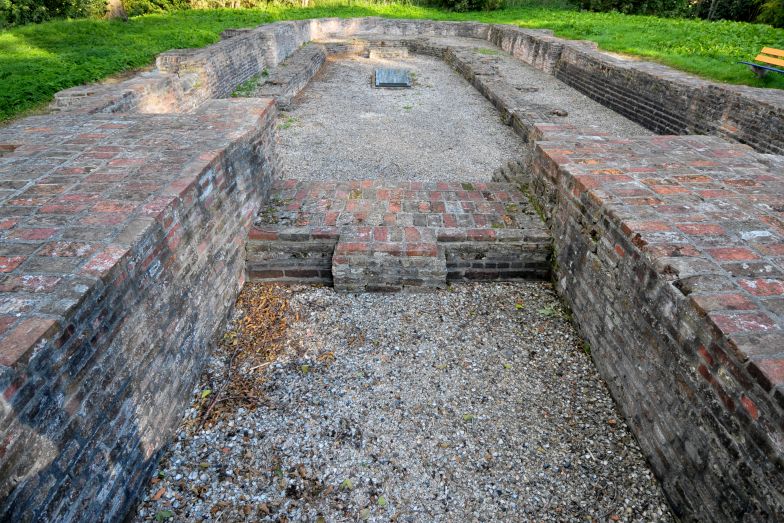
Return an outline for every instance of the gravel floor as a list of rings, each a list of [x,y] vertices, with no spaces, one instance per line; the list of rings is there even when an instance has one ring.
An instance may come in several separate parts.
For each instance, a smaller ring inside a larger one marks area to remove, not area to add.
[[[497,112],[488,101],[440,59],[413,55],[402,59],[374,59],[355,57],[329,61],[305,89],[291,112],[281,114],[278,135],[283,177],[316,180],[346,180],[376,178],[428,181],[489,181],[493,171],[503,163],[521,155],[521,142],[512,129],[501,122]],[[416,76],[412,89],[375,89],[370,86],[372,71],[378,67],[397,67],[410,69]]]
[[[283,354],[267,369],[263,402],[255,411],[239,411],[235,418],[194,434],[183,430],[165,455],[136,515],[136,521],[170,518],[177,521],[452,521],[672,521],[660,490],[559,303],[549,283],[463,284],[436,293],[340,295],[327,288],[298,287],[285,289],[299,318],[290,325]],[[210,367],[217,373],[225,362],[213,358]]]

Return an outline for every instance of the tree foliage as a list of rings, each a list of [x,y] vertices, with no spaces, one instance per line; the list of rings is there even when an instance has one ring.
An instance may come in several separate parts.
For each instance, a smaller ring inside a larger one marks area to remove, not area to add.
[[[40,22],[55,18],[82,18],[103,15],[106,9],[106,0],[0,0],[0,27],[18,25],[34,22]]]

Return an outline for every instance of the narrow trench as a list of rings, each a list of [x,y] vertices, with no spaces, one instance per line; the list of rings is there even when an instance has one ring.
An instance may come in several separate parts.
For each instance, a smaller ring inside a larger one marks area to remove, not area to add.
[[[336,293],[331,287],[247,283],[225,337],[212,357],[180,429],[143,496],[134,520],[234,521],[672,521],[663,494],[590,358],[589,351],[548,281],[451,284],[447,289],[420,293]],[[330,59],[278,123],[277,138],[284,177],[302,180],[360,180],[485,182],[503,162],[521,158],[522,143],[487,100],[439,59],[413,55],[407,57]],[[498,56],[494,66],[524,93],[560,101],[575,120],[595,118],[603,125],[643,134],[640,129],[540,72]],[[370,78],[374,67],[399,67],[414,71],[414,86],[407,90],[371,89]]]

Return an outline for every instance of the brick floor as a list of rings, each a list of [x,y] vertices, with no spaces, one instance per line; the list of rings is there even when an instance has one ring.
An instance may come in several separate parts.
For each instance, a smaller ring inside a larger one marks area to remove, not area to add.
[[[510,279],[524,277],[543,277],[549,274],[550,239],[547,230],[525,196],[508,183],[433,183],[368,180],[345,182],[309,182],[285,180],[276,183],[268,206],[261,211],[250,234],[248,253],[249,276],[254,279],[325,281],[342,290],[398,290],[404,287],[442,287],[448,280],[471,279]]]

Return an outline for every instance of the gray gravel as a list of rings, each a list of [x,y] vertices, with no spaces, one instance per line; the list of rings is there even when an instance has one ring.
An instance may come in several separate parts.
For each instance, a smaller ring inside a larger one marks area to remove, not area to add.
[[[238,411],[236,418],[189,436],[183,429],[162,460],[158,484],[149,486],[135,521],[151,520],[159,513],[178,521],[531,521],[672,521],[660,490],[548,282],[506,284],[462,284],[445,291],[417,294],[338,294],[327,288],[296,287],[286,290],[300,318],[289,327],[285,352],[266,372],[266,388],[262,404],[253,412]],[[149,500],[162,486],[167,489],[158,501]],[[225,363],[212,358],[213,371]]]
[[[521,156],[522,143],[512,129],[501,122],[498,114],[488,101],[440,59],[413,55],[408,58],[391,59],[351,57],[336,60],[331,58],[301,94],[293,110],[280,116],[278,136],[283,178],[320,180],[346,180],[376,178],[428,181],[489,181],[493,171],[503,163]],[[378,67],[408,68],[416,74],[412,89],[375,89],[370,86],[372,71]]]

